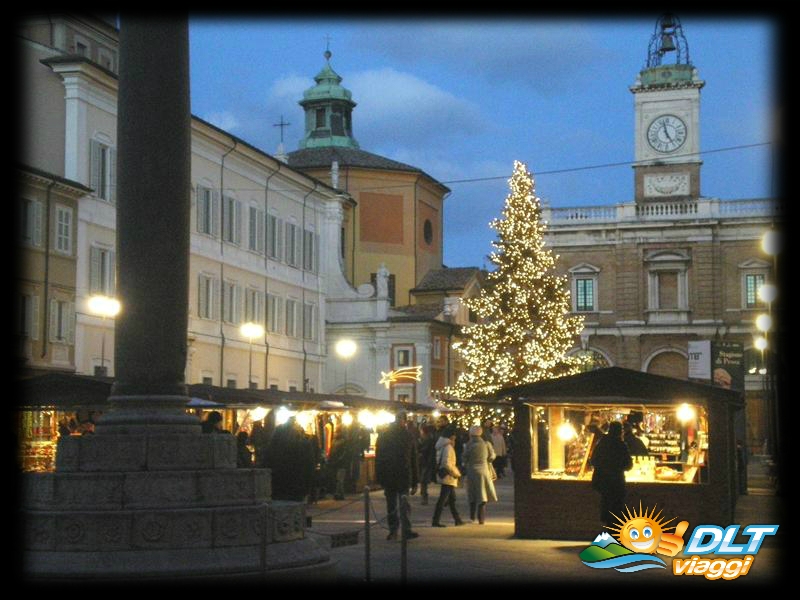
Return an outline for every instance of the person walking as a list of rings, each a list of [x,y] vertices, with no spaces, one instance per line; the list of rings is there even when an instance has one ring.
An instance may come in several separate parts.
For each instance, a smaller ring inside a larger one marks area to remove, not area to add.
[[[456,494],[455,489],[462,474],[457,465],[455,446],[457,431],[456,426],[451,424],[444,429],[436,443],[437,474],[441,483],[440,494],[435,507],[432,522],[432,527],[445,527],[440,520],[445,503],[449,508],[456,526],[464,525],[456,506]]]
[[[398,527],[402,527],[403,539],[415,539],[419,534],[413,531],[408,514],[400,514],[402,496],[409,494],[410,489],[418,486],[417,453],[415,439],[406,426],[407,414],[401,411],[396,415],[395,422],[378,435],[375,452],[375,473],[378,483],[383,487],[387,508],[387,522],[389,529],[387,540],[397,540]]]
[[[496,472],[497,478],[502,478],[505,474],[505,470],[507,462],[507,447],[503,430],[499,425],[495,425],[492,429],[491,436],[491,441],[495,455],[493,461],[493,465]]]
[[[470,515],[470,521],[474,522],[477,514],[479,524],[485,524],[485,507],[488,501],[496,502],[498,498],[489,467],[495,458],[495,452],[492,444],[482,438],[482,427],[477,425],[470,428],[469,433],[470,438],[464,449],[464,459],[466,482],[466,488],[468,499]]]
[[[436,459],[435,444],[437,439],[435,427],[429,424],[424,424],[421,429],[421,434],[419,448],[419,465],[421,504],[428,505],[429,499],[428,485],[435,481]]]
[[[622,517],[625,504],[626,485],[624,472],[632,468],[632,460],[630,452],[623,439],[623,425],[618,421],[612,421],[608,427],[608,431],[600,440],[595,447],[589,461],[594,470],[592,480],[592,487],[600,493],[600,520],[607,527],[613,526],[615,517]]]

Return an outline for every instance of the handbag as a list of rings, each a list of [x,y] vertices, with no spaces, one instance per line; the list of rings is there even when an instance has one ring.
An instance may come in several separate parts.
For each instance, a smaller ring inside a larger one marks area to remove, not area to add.
[[[449,475],[449,472],[446,467],[441,466],[441,460],[444,454],[443,450],[439,457],[437,464],[437,470],[436,472],[439,482],[442,482],[445,476]]]

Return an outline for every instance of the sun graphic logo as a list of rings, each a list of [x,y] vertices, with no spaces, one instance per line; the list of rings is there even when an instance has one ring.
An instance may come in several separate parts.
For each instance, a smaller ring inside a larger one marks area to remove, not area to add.
[[[640,504],[638,512],[625,507],[626,513],[622,517],[614,515],[618,523],[612,526],[604,526],[615,534],[616,540],[606,532],[599,534],[589,547],[580,552],[581,561],[589,567],[601,569],[612,568],[621,572],[632,572],[655,568],[666,568],[666,564],[656,553],[672,557],[682,550],[684,543],[682,536],[688,527],[688,521],[680,521],[677,526],[666,526],[675,519],[663,520],[660,510],[656,515],[656,507],[649,511]],[[675,531],[669,533],[670,528]]]

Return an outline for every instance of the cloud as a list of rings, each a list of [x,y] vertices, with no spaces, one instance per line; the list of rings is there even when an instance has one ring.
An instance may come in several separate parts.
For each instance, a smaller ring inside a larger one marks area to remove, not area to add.
[[[596,66],[606,64],[614,58],[586,24],[573,20],[567,21],[547,20],[530,24],[519,20],[490,20],[478,22],[413,24],[409,23],[386,27],[366,29],[359,34],[358,43],[371,50],[407,64],[427,63],[432,62],[461,72],[464,79],[485,80],[496,85],[520,85],[547,95],[563,92],[573,88],[581,77],[590,75]]]
[[[351,90],[358,105],[354,111],[354,135],[364,149],[375,152],[388,151],[394,147],[409,145],[415,147],[435,141],[441,144],[451,144],[458,137],[475,135],[485,131],[485,121],[477,105],[442,89],[413,75],[388,68],[350,74],[344,84]]]
[[[202,117],[202,119],[226,131],[234,132],[240,126],[240,122],[234,114],[228,111],[222,111],[207,114]]]

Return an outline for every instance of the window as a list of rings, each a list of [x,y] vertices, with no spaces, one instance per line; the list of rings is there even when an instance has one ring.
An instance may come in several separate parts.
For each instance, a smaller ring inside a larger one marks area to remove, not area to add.
[[[285,252],[285,262],[291,266],[299,266],[300,252],[300,237],[298,225],[288,222],[286,223]]]
[[[761,286],[765,284],[766,278],[763,273],[753,274],[754,273],[745,274],[745,308],[751,309],[763,306],[763,302],[758,298],[758,291]]]
[[[766,362],[764,352],[755,348],[749,348],[744,350],[743,356],[744,370],[745,374],[750,375],[763,375],[767,373],[766,368]]]
[[[441,338],[437,336],[433,337],[433,359],[437,361],[441,360]]]
[[[70,344],[74,343],[74,303],[61,300],[53,299],[50,303],[50,342],[66,344]]]
[[[216,279],[210,276],[201,274],[198,279],[198,317],[208,319],[217,319],[217,314],[216,310],[217,302],[216,300],[218,284]]]
[[[98,60],[100,65],[105,68],[111,71],[115,71],[114,60],[114,54],[108,50],[104,48],[98,48]]]
[[[223,240],[238,245],[241,243],[241,222],[242,218],[241,211],[241,203],[233,198],[229,197],[224,197],[223,202],[224,209],[223,220]]]
[[[278,332],[281,330],[280,325],[281,322],[280,317],[282,299],[279,297],[272,294],[267,294],[267,327],[270,332]]]
[[[343,260],[346,255],[346,231],[344,227],[340,227],[340,255]]]
[[[42,203],[38,201],[22,199],[21,224],[20,230],[22,243],[31,246],[40,247],[42,244]]]
[[[433,241],[433,227],[432,222],[428,219],[426,219],[423,226],[423,236],[425,241],[427,245],[431,245]]]
[[[395,348],[395,363],[394,368],[400,368],[407,367],[411,366],[412,354],[412,348]]]
[[[267,252],[269,257],[276,260],[282,260],[283,236],[283,221],[274,215],[267,215]]]
[[[388,297],[390,306],[396,306],[395,296],[395,292],[396,288],[395,283],[395,274],[389,274],[388,279]],[[370,277],[370,281],[377,293],[377,273],[371,273]]]
[[[226,382],[226,387],[235,389],[237,386],[237,380],[234,378],[228,378]]]
[[[287,336],[293,337],[297,337],[297,311],[298,301],[291,299],[287,299],[285,303],[285,331]]]
[[[57,205],[55,211],[56,215],[55,250],[63,254],[72,255],[72,208],[66,207],[61,205]]]
[[[325,120],[326,112],[324,108],[319,108],[321,109],[316,109],[315,116],[316,119],[315,126],[316,129],[325,128],[326,124]]]
[[[303,338],[307,340],[314,340],[316,336],[315,318],[316,314],[316,306],[312,303],[305,303],[303,311]]]
[[[115,183],[116,153],[109,143],[98,140],[90,140],[90,185],[94,192],[97,198],[113,203],[116,195]]]
[[[248,249],[263,255],[264,249],[264,227],[265,225],[264,212],[256,207],[250,205],[248,215]]]
[[[90,294],[100,294],[111,296],[115,295],[115,253],[108,249],[92,246],[90,249],[90,259],[89,274],[90,278],[89,287]]]
[[[241,287],[233,282],[223,281],[223,297],[222,301],[223,311],[223,321],[233,324],[238,324],[241,319]]]
[[[598,310],[597,305],[597,286],[600,270],[598,267],[585,263],[583,263],[569,269],[571,284],[572,306],[573,312],[594,312]]]
[[[594,310],[594,279],[576,279],[576,310],[580,312],[583,311],[590,311]]]
[[[319,236],[313,232],[307,230],[303,232],[303,269],[306,271],[317,272],[318,258],[318,244]]]
[[[574,353],[578,356],[584,357],[586,361],[580,368],[581,372],[586,372],[601,368],[609,367],[610,366],[608,361],[604,355],[594,350],[589,349],[587,350],[580,350]]]
[[[263,293],[256,289],[248,288],[245,292],[245,311],[244,322],[250,322],[263,323]]]
[[[648,323],[688,323],[688,276],[689,256],[687,251],[653,251],[645,256],[645,266],[648,278]]]
[[[39,339],[38,323],[39,319],[39,300],[38,296],[27,294],[21,294],[18,298],[19,304],[17,322],[16,320],[17,329],[16,333],[21,337],[35,340]]]
[[[395,384],[392,389],[392,396],[395,401],[403,403],[409,403],[413,401],[414,395],[414,386],[407,384]]]
[[[213,385],[213,377],[209,376],[203,376],[202,379],[202,384],[205,385]]]
[[[207,187],[198,186],[197,191],[197,231],[201,233],[216,237],[218,235],[219,209],[218,193]]]

